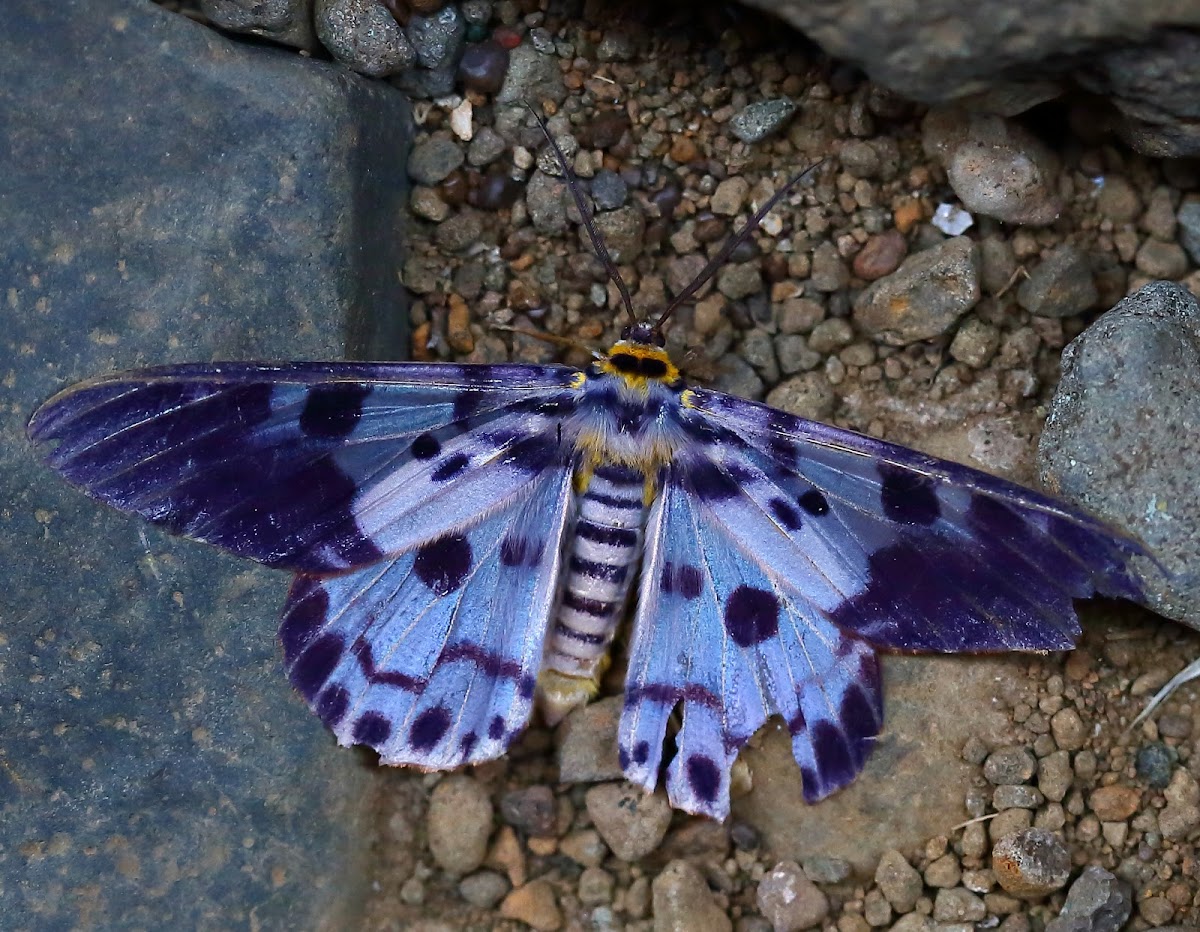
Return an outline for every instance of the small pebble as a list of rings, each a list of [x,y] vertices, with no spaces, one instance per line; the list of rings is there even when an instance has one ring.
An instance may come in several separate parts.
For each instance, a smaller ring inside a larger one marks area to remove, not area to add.
[[[691,932],[697,930],[716,932],[732,932],[732,923],[725,911],[717,904],[707,883],[697,868],[687,861],[676,860],[669,863],[664,870],[655,877],[651,885],[654,921],[654,932]]]
[[[1045,932],[1119,932],[1131,914],[1132,908],[1130,885],[1097,865],[1087,866],[1069,888],[1066,899],[1058,916],[1047,923]]]
[[[994,845],[992,853],[992,868],[999,883],[1004,890],[1017,896],[1029,898],[1042,897],[1063,887],[1070,876],[1071,857],[1063,842],[1056,834],[1038,828],[1028,828],[1002,838]]]
[[[1064,244],[1056,249],[1031,270],[1028,278],[1017,289],[1017,302],[1032,314],[1044,317],[1059,318],[1071,316],[1087,310],[1095,305],[1099,297],[1089,260],[1079,249],[1070,244]]]
[[[500,800],[500,816],[506,823],[523,832],[533,835],[548,835],[552,833],[556,824],[557,804],[551,788],[545,785],[536,785],[511,791],[503,795]]]
[[[1087,739],[1087,729],[1078,712],[1072,707],[1065,707],[1053,715],[1050,721],[1051,733],[1058,747],[1063,750],[1074,751],[1082,749]]]
[[[899,230],[892,229],[870,237],[853,259],[852,269],[855,276],[865,281],[873,281],[890,274],[897,269],[907,254],[907,240]]]
[[[442,181],[463,164],[465,155],[460,143],[447,133],[433,135],[416,143],[411,151],[407,167],[409,176],[417,183],[430,186],[435,185]]]
[[[482,870],[464,877],[459,883],[458,890],[461,897],[470,904],[483,909],[492,909],[508,892],[511,886],[502,875],[494,871]]]
[[[782,98],[754,103],[744,108],[730,119],[729,126],[734,135],[743,142],[750,144],[756,143],[780,131],[796,111],[796,104],[790,99]]]
[[[815,420],[828,420],[833,413],[837,397],[827,376],[822,372],[805,372],[786,380],[771,390],[766,399],[767,404],[797,416]]]
[[[923,881],[920,873],[910,865],[901,853],[893,849],[889,849],[882,855],[874,876],[874,881],[897,913],[904,914],[912,911],[923,891]]]
[[[987,912],[984,902],[979,896],[963,888],[939,889],[935,898],[933,914],[934,920],[940,923],[974,923],[984,919]]]
[[[441,780],[431,793],[427,822],[428,845],[434,860],[448,873],[459,875],[467,874],[475,870],[482,864],[487,852],[487,844],[493,828],[493,807],[487,791],[478,781],[469,776],[454,774]]]
[[[1018,746],[1007,746],[993,751],[984,762],[983,773],[988,782],[994,785],[1014,785],[1026,783],[1031,780],[1037,769],[1037,760],[1026,748]]]
[[[744,208],[750,192],[750,183],[739,174],[720,181],[710,200],[710,209],[717,215],[730,217],[738,215]]]
[[[825,894],[807,877],[799,866],[794,861],[784,861],[776,865],[759,883],[756,898],[758,908],[771,924],[775,932],[796,932],[818,926],[829,913],[829,901]]]
[[[627,782],[602,784],[588,789],[585,799],[587,810],[597,831],[617,858],[631,863],[653,852],[661,843],[671,820],[671,809],[665,797],[660,794],[647,794],[640,788]]]
[[[492,40],[467,46],[458,64],[458,75],[465,89],[488,95],[497,93],[503,85],[509,62],[510,52]]]
[[[1164,242],[1154,239],[1147,239],[1137,251],[1135,262],[1137,269],[1150,278],[1169,280],[1174,280],[1184,277],[1188,268],[1188,259],[1183,248],[1175,242]]]
[[[1164,793],[1167,805],[1158,813],[1158,823],[1163,836],[1169,839],[1185,839],[1200,823],[1200,785],[1192,774],[1184,767],[1179,767],[1175,771]]]
[[[1135,788],[1115,785],[1096,788],[1089,796],[1089,807],[1101,821],[1122,821],[1129,818],[1137,811],[1141,798],[1141,792]]]
[[[1140,779],[1145,780],[1151,788],[1161,789],[1166,787],[1170,782],[1175,756],[1167,746],[1161,742],[1151,742],[1138,750],[1135,761],[1136,771]]]
[[[947,888],[956,886],[961,878],[961,869],[957,859],[953,854],[945,854],[931,862],[926,869],[924,875],[924,881],[928,886],[936,888]]]
[[[562,927],[563,919],[551,884],[547,880],[537,879],[511,891],[502,901],[499,912],[502,917],[522,922],[538,932],[555,932]]]

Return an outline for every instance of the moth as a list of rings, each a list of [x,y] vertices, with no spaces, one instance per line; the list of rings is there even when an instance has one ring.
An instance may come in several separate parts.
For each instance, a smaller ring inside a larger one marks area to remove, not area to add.
[[[499,757],[525,727],[537,702],[551,724],[594,695],[615,631],[632,614],[618,754],[627,779],[653,791],[667,755],[666,788],[672,806],[719,820],[728,815],[730,769],[740,749],[771,715],[787,723],[807,802],[816,802],[854,780],[884,723],[878,651],[980,652],[1069,650],[1081,631],[1071,600],[1096,594],[1138,600],[1143,592],[1129,565],[1141,545],[1061,502],[981,472],[688,383],[665,350],[664,325],[791,187],[777,193],[662,313],[634,323],[585,369],[556,365],[409,363],[221,363],[169,366],[104,376],[67,389],[36,411],[27,430],[51,467],[95,498],[177,533],[295,574],[280,626],[284,665],[294,687],[343,745],[368,745],[387,763],[441,771]],[[594,246],[634,320],[627,288],[591,223],[586,200],[564,162],[568,184]]]

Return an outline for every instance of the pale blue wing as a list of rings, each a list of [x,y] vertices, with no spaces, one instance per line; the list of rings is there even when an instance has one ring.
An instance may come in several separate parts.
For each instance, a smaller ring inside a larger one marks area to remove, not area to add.
[[[712,519],[739,547],[753,550],[834,624],[883,648],[929,651],[1059,650],[1073,647],[1080,630],[1072,600],[1097,594],[1140,600],[1143,592],[1129,565],[1142,546],[1073,508],[1033,491],[968,468],[719,393],[694,390],[682,421],[695,440],[673,476],[708,506]]]
[[[385,763],[412,765],[428,770],[445,769],[498,757],[524,727],[530,715],[549,617],[553,606],[572,492],[570,470],[565,462],[543,471],[536,480],[497,501],[490,513],[425,540],[392,559],[339,576],[296,576],[279,631],[291,682],[344,745],[361,744],[375,748]]]
[[[32,418],[28,432],[50,465],[94,497],[180,533],[271,565],[310,572],[328,572],[366,565],[412,545],[416,536],[459,523],[556,462],[559,445],[556,424],[574,408],[576,370],[560,366],[322,363],[179,365],[118,374],[71,387],[47,402]]]
[[[874,650],[840,631],[768,562],[757,543],[734,540],[714,518],[711,507],[677,478],[677,465],[665,471],[663,490],[650,515],[619,733],[620,762],[628,778],[652,790],[656,786],[669,715],[679,706],[683,724],[675,738],[675,755],[668,769],[667,790],[672,806],[720,820],[728,814],[730,769],[739,749],[772,714],[783,716],[793,737],[793,751],[802,771],[805,798],[812,802],[851,782],[864,763],[882,721],[880,677]]]

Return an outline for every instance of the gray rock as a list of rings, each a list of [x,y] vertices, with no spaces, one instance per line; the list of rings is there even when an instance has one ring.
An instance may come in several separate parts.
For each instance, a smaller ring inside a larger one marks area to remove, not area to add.
[[[778,362],[775,356],[774,345],[771,336],[759,327],[746,332],[741,345],[741,355],[761,376],[766,383],[774,383],[778,381],[780,372]]]
[[[833,243],[824,239],[814,251],[812,260],[811,283],[813,288],[822,292],[832,292],[846,287],[849,280],[849,271]]]
[[[942,161],[950,186],[968,211],[996,218],[1007,223],[1040,226],[1052,223],[1061,213],[1062,203],[1057,193],[1058,162],[1047,146],[1019,125],[997,116],[965,112],[956,106],[932,109],[923,122],[923,143],[927,152]]]
[[[439,133],[423,139],[414,146],[408,160],[407,168],[409,176],[419,184],[430,186],[440,183],[463,164],[465,157],[461,144],[448,133]]]
[[[456,5],[451,3],[428,15],[413,13],[405,29],[405,33],[414,51],[420,66],[431,71],[444,70],[455,66],[462,50],[466,28],[466,23]]]
[[[730,129],[737,138],[746,143],[753,144],[779,132],[789,121],[796,110],[796,104],[788,98],[780,98],[750,104],[734,115],[729,122]]]
[[[463,208],[459,213],[440,223],[434,232],[434,240],[441,249],[447,253],[462,252],[481,242],[483,238],[484,224],[481,212],[470,208]]]
[[[538,170],[534,172],[525,188],[525,200],[531,222],[539,232],[547,234],[561,233],[567,228],[568,220],[567,207],[570,197],[565,181]]]
[[[827,897],[805,874],[798,864],[792,861],[779,862],[759,883],[756,898],[759,910],[777,932],[797,932],[818,926],[828,914],[830,905]]]
[[[0,742],[8,780],[0,847],[15,854],[0,864],[0,914],[12,928],[238,928],[252,915],[267,928],[312,928],[356,922],[369,874],[364,844],[374,771],[336,744],[287,684],[273,628],[289,582],[286,576],[180,540],[92,503],[39,466],[24,440],[24,421],[43,398],[77,379],[138,365],[217,359],[337,358],[350,352],[382,359],[404,351],[407,335],[377,321],[403,321],[406,297],[394,279],[403,239],[398,223],[408,194],[402,167],[410,117],[400,95],[335,66],[231,40],[156,5],[115,0],[57,3],[11,0],[0,7],[0,142],[7,156],[0,192],[5,207],[0,264],[11,291],[6,338],[25,349],[10,358],[0,441],[0,493],[11,512],[0,531],[0,564],[8,569],[0,604],[9,649],[5,677],[20,699],[7,704]],[[83,919],[76,893],[96,886]]]
[[[458,884],[459,895],[468,903],[482,909],[492,909],[509,892],[511,885],[504,876],[494,871],[484,870],[466,876]]]
[[[1179,240],[1189,255],[1193,263],[1200,265],[1200,200],[1186,200],[1181,206],[1177,215],[1177,220],[1179,227]]]
[[[1040,759],[1038,763],[1037,785],[1042,794],[1048,799],[1054,802],[1061,802],[1070,788],[1073,778],[1069,751],[1057,750]]]
[[[1111,98],[1124,120],[1123,136],[1140,151],[1158,158],[1200,154],[1200,130],[1196,118],[1196,63],[1200,58],[1194,12],[1183,22],[1175,0],[1152,0],[1134,5],[1118,0],[1089,0],[1051,11],[1038,0],[985,0],[981,4],[916,4],[899,9],[889,0],[871,0],[827,6],[799,0],[750,0],[753,4],[787,21],[835,58],[855,63],[881,85],[909,98],[931,103],[953,100],[995,87],[1004,93],[977,97],[974,104],[1007,115],[1048,98],[1047,81],[1031,77],[1032,90],[1014,94],[1012,75],[1061,75]]]
[[[226,30],[256,35],[281,44],[312,51],[318,48],[313,23],[313,0],[200,0],[200,7],[205,16],[215,25]]]
[[[1130,885],[1097,865],[1090,865],[1084,869],[1068,891],[1066,899],[1058,916],[1046,924],[1046,932],[1119,932],[1133,911]]]
[[[1185,839],[1200,823],[1200,785],[1192,774],[1184,767],[1179,767],[1175,771],[1164,793],[1167,805],[1158,813],[1159,826],[1164,838],[1175,840]]]
[[[1038,448],[1039,468],[1043,485],[1141,539],[1172,576],[1166,579],[1148,560],[1139,565],[1152,607],[1158,613],[1200,629],[1200,540],[1191,530],[1200,525],[1200,408],[1194,402],[1200,395],[1200,304],[1180,285],[1156,281],[1138,290],[1107,312],[1064,350],[1063,371]]]
[[[799,372],[813,369],[820,365],[823,357],[819,354],[809,349],[806,338],[800,334],[783,334],[775,338],[775,349],[780,370],[783,375],[792,375]]]
[[[1039,789],[1026,785],[1000,785],[994,790],[992,798],[992,806],[997,811],[1014,808],[1029,809],[1036,809],[1046,801]]]
[[[1087,257],[1073,244],[1064,244],[1056,249],[1038,264],[1017,290],[1017,302],[1032,314],[1043,317],[1060,318],[1076,315],[1094,306],[1099,296]]]
[[[1001,338],[1000,329],[973,316],[967,318],[956,332],[948,351],[952,358],[976,369],[985,367],[999,348]]]
[[[381,77],[398,73],[410,67],[416,61],[416,54],[401,26],[383,4],[375,0],[315,0],[314,18],[317,36],[328,51],[338,60],[354,71],[373,77]]]
[[[717,290],[731,300],[740,300],[763,290],[761,264],[756,262],[726,264],[717,273]]]
[[[836,395],[826,375],[822,372],[813,371],[803,373],[783,382],[770,391],[766,398],[767,404],[792,414],[814,420],[828,420],[833,413],[836,402]]]
[[[718,362],[717,373],[710,384],[713,389],[756,401],[763,396],[764,384],[762,379],[746,359],[735,353],[726,353]]]
[[[662,793],[649,794],[637,786],[623,780],[619,783],[607,783],[592,787],[587,792],[585,800],[588,813],[597,831],[616,857],[628,862],[633,862],[651,853],[661,844],[671,820],[671,807]]]
[[[717,186],[710,199],[710,207],[712,212],[720,216],[736,216],[745,206],[750,190],[749,182],[742,175],[736,175],[722,180]]]
[[[912,255],[892,274],[873,283],[862,291],[854,303],[853,320],[862,332],[887,344],[903,345],[939,336],[947,331],[978,302],[980,297],[978,249],[967,236],[950,239],[934,247]]]
[[[482,167],[490,164],[502,155],[508,148],[508,142],[490,126],[481,126],[472,138],[467,151],[467,162],[474,167]]]
[[[540,53],[531,46],[523,43],[512,50],[503,86],[495,98],[497,104],[508,104],[525,113],[525,101],[550,99],[559,104],[567,95],[557,57]]]
[[[827,355],[835,352],[851,343],[854,338],[853,328],[845,318],[831,318],[822,321],[814,327],[808,338],[808,346],[812,351],[821,355]]]
[[[628,186],[619,174],[609,169],[600,169],[592,179],[590,187],[592,196],[597,210],[604,211],[610,211],[622,207],[626,202],[628,195]]]
[[[940,923],[975,923],[985,918],[987,912],[983,899],[964,888],[939,889],[934,902],[933,919]]]
[[[901,853],[893,849],[889,849],[882,855],[874,875],[875,882],[892,907],[900,914],[911,912],[923,890],[923,881],[920,873],[910,865]]]
[[[1014,745],[1007,747],[998,747],[988,755],[988,759],[983,761],[983,776],[995,786],[1015,786],[1019,783],[1026,783],[1032,779],[1038,765],[1037,759],[1026,748]]]
[[[593,219],[595,227],[614,261],[618,263],[630,262],[640,257],[643,251],[646,226],[646,219],[640,207],[634,204],[629,204],[621,208],[596,214]],[[581,248],[591,250],[591,242],[581,224],[579,230],[579,240]]]
[[[1154,239],[1147,239],[1137,251],[1135,265],[1139,272],[1148,277],[1172,280],[1182,278],[1188,270],[1188,261],[1184,249],[1176,242],[1164,242]]]
[[[1146,781],[1151,788],[1162,789],[1169,785],[1173,767],[1178,757],[1177,753],[1162,742],[1156,741],[1149,743],[1138,750],[1135,761],[1136,771],[1139,778]]]
[[[511,790],[500,798],[500,813],[503,821],[528,835],[549,836],[554,830],[557,819],[557,802],[550,787],[544,784],[540,784]]]

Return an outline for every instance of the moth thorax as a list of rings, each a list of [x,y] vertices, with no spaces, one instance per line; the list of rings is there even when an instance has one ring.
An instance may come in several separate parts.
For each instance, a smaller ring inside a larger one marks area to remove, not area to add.
[[[625,610],[641,556],[647,508],[645,499],[646,475],[641,469],[606,462],[595,467],[579,497],[560,600],[549,632],[539,690],[542,715],[551,725],[597,694],[599,678],[607,667],[609,647]]]

